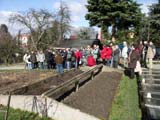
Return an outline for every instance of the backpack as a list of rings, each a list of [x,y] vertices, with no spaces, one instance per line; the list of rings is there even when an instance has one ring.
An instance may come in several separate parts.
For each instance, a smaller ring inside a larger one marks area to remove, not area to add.
[[[72,56],[70,51],[69,53],[68,51],[67,55],[67,59],[71,59]]]

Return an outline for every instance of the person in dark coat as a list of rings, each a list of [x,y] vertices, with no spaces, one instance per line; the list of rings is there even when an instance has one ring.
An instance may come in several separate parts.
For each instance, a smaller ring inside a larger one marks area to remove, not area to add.
[[[140,54],[140,62],[142,65],[143,61],[143,47],[144,49],[143,41],[139,41],[138,50],[139,48]]]
[[[114,68],[118,68],[119,57],[120,55],[120,50],[118,46],[119,45],[115,45],[112,47],[113,51],[113,55],[112,53],[113,61],[113,66]]]
[[[148,42],[146,41],[144,41],[144,43],[142,55],[143,55],[142,60],[142,66],[146,68],[148,68],[147,65],[147,61],[146,63],[147,59],[147,55],[148,47]]]
[[[135,67],[136,69],[137,62],[140,58],[139,50],[137,46],[134,44],[133,44],[131,48],[132,49],[129,56],[129,66],[128,66],[130,70],[130,78],[133,79],[134,79],[135,74],[134,71]]]
[[[37,67],[37,61],[36,54],[33,50],[31,53],[30,59],[32,66],[31,64],[33,70],[34,69]]]
[[[99,39],[95,39],[92,43],[91,47],[93,48],[94,45],[98,45],[100,50],[104,49],[103,48],[103,46],[100,40]]]
[[[45,59],[47,64],[47,68],[50,69],[51,69],[53,64],[54,58],[52,51],[48,49],[45,53],[45,58],[47,59]]]

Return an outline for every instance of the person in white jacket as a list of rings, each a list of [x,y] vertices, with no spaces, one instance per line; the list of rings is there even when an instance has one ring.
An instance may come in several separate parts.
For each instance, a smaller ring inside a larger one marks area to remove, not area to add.
[[[45,55],[42,50],[40,50],[37,55],[37,57],[36,55],[39,66],[40,69],[44,69]]]
[[[23,60],[25,63],[25,69],[32,69],[30,58],[30,54],[28,52],[23,56]]]
[[[126,41],[124,41],[123,44],[124,46],[122,50],[122,54],[121,52],[122,55],[121,55],[123,59],[123,66],[126,67],[128,66],[127,60],[128,58],[128,47]]]

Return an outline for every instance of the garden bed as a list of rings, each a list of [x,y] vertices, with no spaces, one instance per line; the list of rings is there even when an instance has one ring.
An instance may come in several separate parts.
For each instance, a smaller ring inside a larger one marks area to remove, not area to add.
[[[57,76],[55,72],[51,71],[40,71],[36,70],[34,71],[21,71],[23,72],[18,71],[14,72],[15,71],[9,72],[1,72],[0,75],[0,94],[8,94],[10,91],[12,94],[25,95],[40,95],[47,90],[60,84],[70,79],[78,74],[82,73],[82,71],[78,70],[73,70],[66,72],[61,76]]]
[[[121,77],[122,74],[117,72],[102,72],[91,81],[82,87],[79,91],[74,94],[73,94],[64,100],[64,103],[70,106],[78,109],[81,110],[81,111],[105,120],[108,118],[109,112],[111,110],[112,102],[113,100],[120,81]]]

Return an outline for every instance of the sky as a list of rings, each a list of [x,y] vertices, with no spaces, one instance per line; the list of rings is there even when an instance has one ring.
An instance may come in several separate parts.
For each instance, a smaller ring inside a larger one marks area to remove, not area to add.
[[[19,27],[21,26],[16,26],[9,23],[8,20],[9,16],[13,13],[16,13],[22,11],[26,11],[30,8],[39,9],[46,9],[51,12],[58,10],[60,4],[60,0],[0,0],[0,24],[6,24],[11,32],[12,33],[16,33],[19,29],[23,29]],[[87,12],[87,10],[85,7],[86,3],[87,5],[87,0],[61,0],[67,4],[71,12],[71,25],[75,27],[78,27],[83,26],[88,27],[89,25],[89,23],[86,19],[85,21],[85,17],[84,17]],[[141,6],[143,14],[148,12],[148,6],[152,4],[152,3],[156,3],[159,1],[157,0],[135,0],[139,3],[143,5]]]

